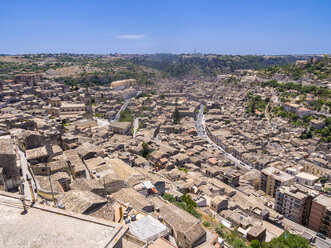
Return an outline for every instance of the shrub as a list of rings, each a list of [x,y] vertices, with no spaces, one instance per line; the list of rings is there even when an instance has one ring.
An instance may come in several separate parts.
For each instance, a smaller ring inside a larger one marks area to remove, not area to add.
[[[203,224],[205,227],[209,227],[210,226],[210,222],[206,221],[204,221]]]

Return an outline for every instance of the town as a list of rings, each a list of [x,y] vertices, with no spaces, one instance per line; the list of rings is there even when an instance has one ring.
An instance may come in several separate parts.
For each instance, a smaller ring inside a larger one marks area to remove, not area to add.
[[[6,79],[0,81],[1,108],[0,125],[0,209],[1,215],[0,246],[9,247],[63,247],[133,247],[165,248],[178,247],[283,247],[276,245],[285,237],[299,243],[299,247],[331,247],[331,133],[330,78],[306,77],[296,79],[279,71],[239,69],[232,72],[210,76],[159,77],[152,79],[153,83],[142,83],[136,78],[127,77],[105,84],[71,85],[46,73],[35,71],[11,72]],[[327,55],[294,61],[293,66],[303,68],[321,63],[331,63]]]

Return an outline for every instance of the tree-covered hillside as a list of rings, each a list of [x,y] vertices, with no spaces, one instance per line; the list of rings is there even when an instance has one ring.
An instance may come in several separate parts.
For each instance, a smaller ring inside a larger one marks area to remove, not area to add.
[[[103,85],[115,80],[131,77],[137,79],[140,84],[149,84],[158,77],[208,76],[213,76],[224,73],[231,73],[239,69],[267,69],[273,66],[285,65],[306,57],[289,55],[285,56],[230,55],[200,54],[179,54],[181,55],[169,54],[135,55],[121,55],[117,54],[111,55],[75,54],[37,54],[33,55],[0,56],[0,79],[8,79],[13,78],[17,73],[28,72],[43,72],[47,78],[56,79],[65,79],[72,84],[80,83],[83,85],[88,85],[88,81]]]
[[[211,76],[223,73],[231,73],[238,69],[259,69],[268,68],[275,65],[282,65],[291,63],[297,60],[298,56],[275,56],[237,55],[239,56],[231,55],[184,55],[162,54],[154,54],[152,55],[138,56],[131,59],[132,63],[156,69],[162,72],[167,76],[175,77],[191,75],[198,76],[202,75]]]
[[[316,62],[312,62],[308,61],[305,65],[303,64],[302,66],[295,63],[288,64],[276,66],[267,69],[261,70],[261,74],[272,76],[277,73],[283,74],[288,76],[294,79],[295,80],[299,79],[303,76],[308,76],[312,78],[313,79],[321,80],[323,79],[327,79],[331,80],[331,58],[328,57],[330,56],[324,55],[324,57],[319,59],[321,60]]]

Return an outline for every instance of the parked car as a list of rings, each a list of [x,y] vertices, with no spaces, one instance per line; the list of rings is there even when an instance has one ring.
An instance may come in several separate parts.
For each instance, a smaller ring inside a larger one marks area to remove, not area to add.
[[[326,235],[323,233],[316,233],[316,236],[322,238],[322,239],[326,239]]]

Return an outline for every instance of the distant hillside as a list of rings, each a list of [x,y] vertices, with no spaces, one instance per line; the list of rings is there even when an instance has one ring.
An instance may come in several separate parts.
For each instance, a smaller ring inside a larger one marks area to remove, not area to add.
[[[331,59],[326,54],[324,57],[320,58],[320,60],[316,62],[310,61],[304,62],[306,61],[298,61],[298,63],[293,63],[284,65],[274,66],[270,68],[260,71],[260,73],[265,75],[272,76],[275,74],[283,74],[289,76],[295,80],[299,79],[304,76],[308,76],[313,79],[320,79],[318,80],[326,79],[331,81]]]
[[[122,79],[130,77],[137,79],[139,83],[143,85],[150,84],[156,79],[162,77],[204,76],[213,76],[224,73],[231,73],[238,69],[252,69],[256,70],[260,69],[277,68],[272,66],[286,65],[294,62],[299,59],[304,59],[308,56],[285,55],[287,56],[263,56],[249,55],[241,56],[208,54],[210,55],[194,54],[182,54],[178,55],[170,54],[136,55],[121,55],[117,54],[113,55],[73,54],[38,54],[34,55],[0,56],[0,79],[9,79],[14,77],[16,73],[29,72],[44,72],[46,77],[54,79],[66,79],[67,82],[73,85],[80,81],[84,85],[88,85],[89,83],[105,85],[114,80]]]
[[[195,55],[191,54],[187,55],[159,54],[154,54],[152,55],[139,56],[129,59],[132,63],[156,69],[164,73],[164,75],[174,77],[184,76],[188,75],[199,76],[203,75],[210,76],[216,75],[222,73],[231,73],[238,69],[262,69],[269,68],[275,65],[283,65],[295,62],[295,61],[303,56],[265,56],[247,55],[243,56],[239,55],[238,56],[230,55],[203,55],[199,54]]]

